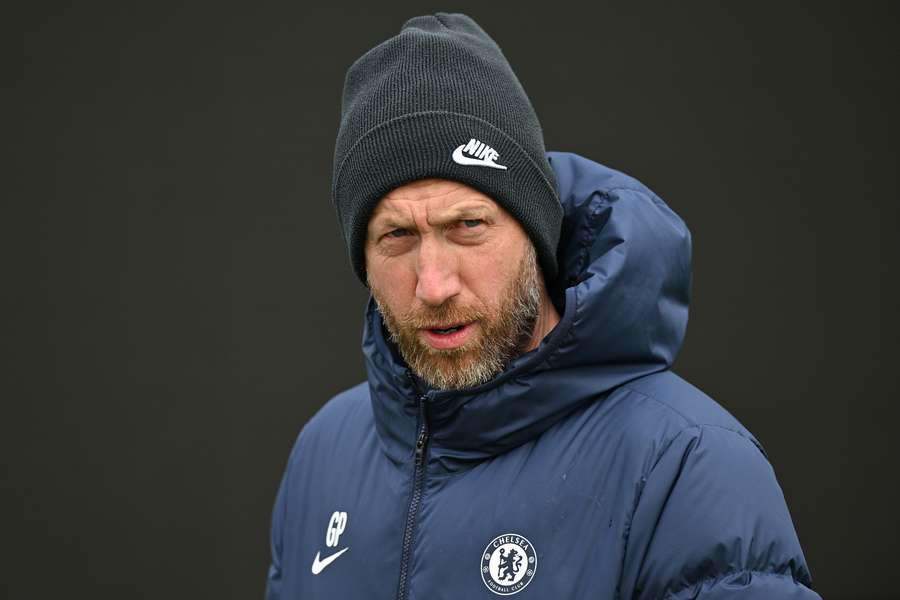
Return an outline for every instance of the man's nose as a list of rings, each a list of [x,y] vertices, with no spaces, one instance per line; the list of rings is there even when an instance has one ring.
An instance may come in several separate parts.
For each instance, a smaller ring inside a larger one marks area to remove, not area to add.
[[[420,243],[417,261],[417,276],[416,297],[425,304],[431,306],[438,306],[461,292],[461,284],[458,274],[458,258],[439,240],[424,238]]]

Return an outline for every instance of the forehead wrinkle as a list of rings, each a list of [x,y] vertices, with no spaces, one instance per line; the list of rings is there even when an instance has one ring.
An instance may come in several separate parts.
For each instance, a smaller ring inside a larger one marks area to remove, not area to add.
[[[407,186],[402,186],[386,194],[381,201],[390,203],[401,202],[413,203],[417,204],[434,200],[439,200],[460,190],[451,188],[431,193],[425,193],[412,189],[407,188]]]
[[[378,203],[373,211],[369,224],[378,224],[385,223],[394,226],[402,225],[410,222],[414,222],[412,207],[407,203],[386,196]]]
[[[416,222],[419,214],[424,212],[424,221],[430,226],[456,220],[467,214],[483,214],[498,206],[494,201],[470,187],[461,184],[457,186],[448,186],[434,193],[419,193],[404,186],[397,188],[383,197],[373,211],[371,222],[379,224],[386,223],[397,226],[405,226]]]

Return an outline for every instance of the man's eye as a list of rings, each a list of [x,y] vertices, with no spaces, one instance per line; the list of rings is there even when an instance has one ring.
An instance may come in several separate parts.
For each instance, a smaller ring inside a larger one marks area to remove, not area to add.
[[[479,219],[466,219],[468,220],[463,220],[462,223],[468,228],[473,228],[483,224],[483,220]]]
[[[389,237],[397,238],[402,237],[409,235],[409,231],[405,229],[395,229],[385,234]]]

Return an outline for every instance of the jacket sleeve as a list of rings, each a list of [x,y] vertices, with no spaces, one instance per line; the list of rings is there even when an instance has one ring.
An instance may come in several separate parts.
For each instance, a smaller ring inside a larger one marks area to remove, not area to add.
[[[812,600],[820,598],[811,588],[811,578],[782,493],[771,466],[760,448],[745,434],[715,425],[686,427],[663,450],[645,478],[627,533],[626,553],[620,590],[622,598],[648,599],[747,600],[777,599]]]
[[[271,545],[271,562],[267,574],[265,600],[280,600],[282,596],[282,568],[281,564],[282,548],[282,536],[286,507],[287,468],[278,489],[272,513],[270,547]]]

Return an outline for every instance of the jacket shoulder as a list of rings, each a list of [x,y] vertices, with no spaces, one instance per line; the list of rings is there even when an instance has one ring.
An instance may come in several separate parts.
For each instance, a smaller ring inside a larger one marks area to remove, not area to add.
[[[634,379],[615,388],[600,402],[588,405],[583,412],[577,412],[563,424],[565,431],[581,431],[585,435],[598,435],[622,450],[621,458],[632,462],[631,467],[638,478],[647,476],[663,454],[674,442],[699,436],[704,429],[714,429],[740,440],[755,451],[761,459],[767,460],[764,450],[756,439],[741,423],[716,401],[671,371],[666,370]]]
[[[337,394],[328,400],[308,421],[301,430],[294,445],[288,465],[292,464],[302,446],[304,454],[324,445],[334,444],[335,440],[345,439],[353,434],[371,429],[373,420],[368,384],[363,382]]]
[[[762,451],[762,446],[749,430],[745,427],[729,412],[712,398],[696,387],[673,372],[668,370],[639,378],[621,386],[621,390],[641,396],[644,400],[644,410],[653,413],[653,419],[661,418],[676,432],[686,428],[696,428],[710,426],[725,429],[748,439]]]
[[[363,382],[340,392],[328,400],[309,421],[306,427],[330,427],[335,423],[359,413],[360,410],[369,408],[369,387],[367,382]]]

